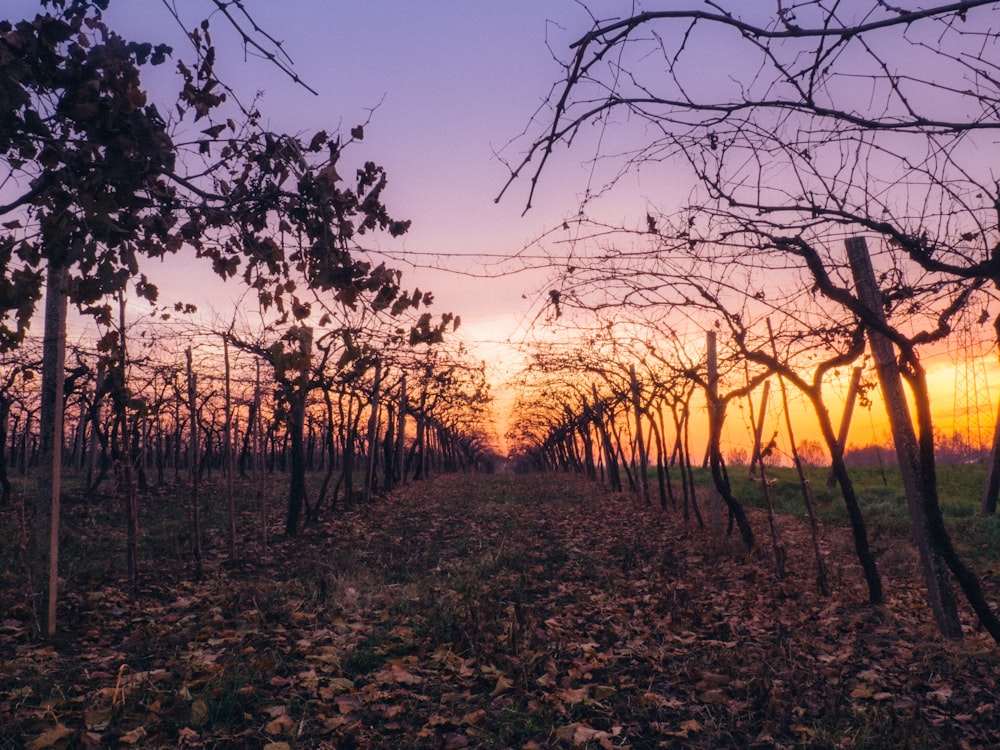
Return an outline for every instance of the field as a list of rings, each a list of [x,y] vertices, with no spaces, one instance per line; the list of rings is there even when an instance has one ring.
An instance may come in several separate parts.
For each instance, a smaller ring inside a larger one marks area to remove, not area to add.
[[[184,502],[167,487],[143,497],[142,596],[131,604],[124,592],[124,550],[118,499],[71,503],[65,512],[63,632],[52,642],[32,641],[18,578],[17,534],[4,535],[0,597],[0,748],[448,748],[651,748],[786,747],[853,748],[993,747],[1000,744],[999,650],[965,615],[965,640],[950,643],[937,636],[923,602],[914,556],[891,512],[875,512],[873,537],[889,599],[880,609],[866,606],[861,576],[832,501],[820,498],[824,549],[834,590],[830,599],[817,595],[806,526],[793,515],[779,517],[779,533],[788,553],[788,576],[777,581],[766,548],[765,519],[759,510],[749,511],[762,546],[748,557],[734,538],[715,540],[672,510],[651,509],[570,475],[445,476],[414,484],[369,505],[336,510],[296,540],[278,540],[262,551],[253,530],[252,490],[247,492],[240,560],[230,562],[220,527],[221,508],[206,508],[211,529],[201,570],[190,557]],[[993,557],[980,549],[975,562],[994,601],[999,590]],[[988,523],[960,513],[954,523],[987,539]],[[4,529],[18,529],[20,502],[0,509]]]

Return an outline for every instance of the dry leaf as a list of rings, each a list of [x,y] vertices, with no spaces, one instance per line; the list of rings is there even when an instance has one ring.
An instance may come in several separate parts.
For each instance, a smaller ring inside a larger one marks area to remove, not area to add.
[[[272,735],[287,733],[294,729],[295,725],[295,721],[289,715],[285,714],[268,723],[265,727],[265,733]]]
[[[611,734],[602,730],[598,730],[580,722],[576,722],[557,729],[555,733],[556,739],[569,743],[576,747],[581,747],[593,742],[597,742],[601,748],[612,748],[613,738]]]
[[[208,722],[209,716],[209,712],[207,704],[203,699],[197,699],[192,703],[190,713],[189,721],[192,726],[197,727],[202,727]]]
[[[420,684],[424,679],[411,673],[398,664],[392,664],[391,668],[392,678],[397,683],[408,685],[413,685]]]
[[[361,708],[364,704],[360,696],[355,693],[338,695],[333,701],[341,715]]]
[[[727,702],[729,699],[725,692],[720,689],[710,689],[699,694],[699,699],[706,704],[719,705]]]
[[[588,685],[580,688],[560,691],[555,696],[562,702],[569,705],[573,705],[584,702],[588,697],[590,689]]]
[[[497,697],[513,688],[513,682],[503,676],[498,677],[496,685],[489,695],[492,697]]]
[[[25,750],[43,750],[68,744],[68,739],[74,732],[65,726],[57,723],[55,727],[47,731],[27,744]]]
[[[952,689],[947,686],[943,686],[935,690],[927,693],[927,697],[933,699],[939,703],[943,704],[949,702],[952,697],[953,693]]]
[[[84,716],[85,725],[88,730],[102,732],[107,728],[111,721],[113,714],[113,709],[109,708],[104,708],[100,709],[92,709],[85,711]]]
[[[148,735],[146,731],[142,726],[125,733],[119,739],[120,742],[131,745],[138,743]]]

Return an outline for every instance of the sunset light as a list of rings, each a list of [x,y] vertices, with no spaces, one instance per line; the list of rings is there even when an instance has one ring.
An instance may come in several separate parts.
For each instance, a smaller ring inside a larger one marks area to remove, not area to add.
[[[0,748],[418,749],[999,747],[1000,541],[1000,1],[768,0],[367,0],[4,0],[0,20],[0,518]]]

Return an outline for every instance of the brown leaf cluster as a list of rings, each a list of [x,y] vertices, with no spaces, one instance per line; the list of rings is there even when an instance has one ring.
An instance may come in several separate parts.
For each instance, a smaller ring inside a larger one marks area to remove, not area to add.
[[[142,601],[129,605],[115,580],[85,588],[68,583],[65,637],[51,644],[30,642],[25,621],[14,615],[0,623],[0,716],[10,717],[0,730],[0,747],[381,748],[443,748],[988,747],[1000,745],[997,651],[969,623],[963,643],[944,642],[933,632],[906,543],[880,539],[889,604],[871,609],[844,529],[827,528],[822,533],[835,594],[826,600],[815,593],[806,529],[791,519],[780,519],[789,576],[778,582],[767,559],[743,555],[736,540],[713,540],[697,527],[571,476],[448,476],[413,485],[367,507],[356,507],[265,554],[248,546],[243,565],[208,561],[205,578],[195,581],[185,561],[148,561]]]

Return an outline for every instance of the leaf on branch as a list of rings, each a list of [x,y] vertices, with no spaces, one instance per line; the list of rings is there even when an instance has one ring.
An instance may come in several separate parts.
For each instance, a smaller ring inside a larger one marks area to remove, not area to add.
[[[222,133],[226,126],[225,124],[219,124],[203,130],[202,133],[207,135],[212,138],[218,138],[221,133]]]
[[[308,145],[307,150],[311,152],[318,152],[330,138],[326,132],[321,130],[315,134]]]

